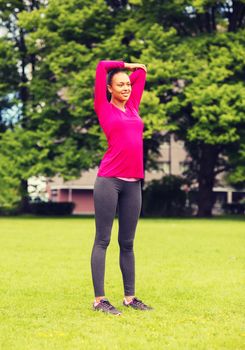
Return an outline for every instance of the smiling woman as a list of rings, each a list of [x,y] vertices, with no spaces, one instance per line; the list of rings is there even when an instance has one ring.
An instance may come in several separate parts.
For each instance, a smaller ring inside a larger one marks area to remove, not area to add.
[[[108,148],[102,159],[99,167],[98,176],[115,177],[130,181],[137,181],[144,177],[143,160],[143,133],[144,123],[138,114],[139,104],[143,93],[146,74],[146,67],[142,64],[132,64],[121,61],[100,61],[96,69],[95,94],[94,107],[99,119],[100,124],[106,136],[108,143]],[[128,76],[126,73],[126,69],[134,71]]]
[[[140,310],[150,310],[151,308],[135,297],[135,269],[133,245],[137,223],[139,218],[142,204],[141,183],[140,179],[144,179],[143,158],[143,133],[144,123],[138,114],[139,106],[145,85],[146,71],[145,65],[136,63],[132,64],[121,61],[100,61],[96,70],[94,107],[99,119],[100,124],[106,136],[108,143],[108,148],[100,164],[94,187],[94,199],[96,230],[95,238],[91,258],[91,266],[95,297],[93,305],[94,310],[107,312],[117,315],[122,314],[105,298],[104,287],[105,261],[106,251],[110,241],[112,225],[118,206],[119,222],[118,240],[120,248],[120,265],[124,286],[124,296],[123,305],[129,307]],[[128,77],[124,69],[133,71]]]
[[[125,71],[126,70],[120,69],[115,69],[111,71],[110,71],[108,75],[107,82],[107,87],[109,94],[109,101],[116,106],[121,109],[125,112],[126,110],[125,103],[128,99],[131,93],[132,88],[130,80],[128,76]]]
[[[125,69],[122,69],[118,68],[120,69],[115,69],[110,71],[108,75],[107,82],[107,90],[109,98],[109,102],[126,113],[127,111],[127,107],[125,103],[129,98],[131,93],[132,87],[132,85],[128,75],[126,74]],[[116,177],[118,178],[127,181],[137,181],[138,179],[139,178],[129,177]]]

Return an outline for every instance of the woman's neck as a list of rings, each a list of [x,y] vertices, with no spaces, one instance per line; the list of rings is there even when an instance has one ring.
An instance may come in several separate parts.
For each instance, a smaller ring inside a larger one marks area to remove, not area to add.
[[[115,100],[111,99],[110,103],[111,103],[117,107],[118,108],[124,111],[127,109],[125,107],[126,101],[122,101],[122,102]]]

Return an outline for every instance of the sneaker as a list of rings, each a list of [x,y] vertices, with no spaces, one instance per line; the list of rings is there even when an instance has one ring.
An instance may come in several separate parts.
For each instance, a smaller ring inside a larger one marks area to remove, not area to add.
[[[96,305],[95,301],[93,304],[93,310],[98,311],[100,311],[113,314],[116,315],[121,315],[121,312],[114,307],[114,306],[110,304],[109,300],[106,298],[104,298],[100,300],[100,302]]]
[[[153,310],[153,308],[152,307],[145,304],[140,300],[135,297],[129,302],[127,302],[124,297],[123,304],[124,306],[131,307],[135,309],[144,310]]]

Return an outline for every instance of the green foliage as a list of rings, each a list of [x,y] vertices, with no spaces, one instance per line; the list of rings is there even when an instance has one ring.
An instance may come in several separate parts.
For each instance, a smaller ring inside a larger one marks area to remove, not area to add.
[[[86,169],[98,164],[98,155],[104,149],[104,145],[100,143],[100,132],[97,126],[98,122],[93,109],[93,86],[96,62],[92,47],[109,35],[114,22],[110,15],[110,11],[104,1],[99,0],[93,3],[84,1],[52,1],[47,7],[38,9],[29,13],[25,12],[19,15],[19,25],[28,28],[30,32],[26,39],[29,50],[39,58],[35,66],[35,71],[29,89],[31,97],[28,103],[28,116],[31,128],[35,127],[38,135],[40,149],[49,145],[49,152],[47,153],[46,168],[40,165],[46,171],[48,166],[50,174],[59,173],[67,179],[79,176],[81,169]],[[98,18],[95,25],[91,25],[94,18]]]
[[[243,134],[241,138],[241,145],[232,148],[230,151],[226,152],[227,156],[229,159],[229,163],[231,167],[232,171],[228,172],[225,177],[226,181],[232,185],[239,190],[239,189],[243,190],[244,189],[245,177],[245,165],[244,167],[245,161],[245,141],[244,128],[243,130]]]
[[[244,122],[245,108],[244,102],[245,90],[244,83],[239,79],[245,67],[245,54],[243,37],[245,32],[240,32],[236,34],[223,34],[212,37],[195,38],[182,41],[175,49],[171,48],[165,50],[164,56],[169,58],[161,61],[155,45],[150,42],[148,47],[141,53],[145,61],[152,61],[155,67],[150,70],[149,79],[153,89],[157,91],[157,95],[164,103],[164,108],[168,117],[168,124],[178,125],[179,136],[190,141],[202,140],[210,144],[225,144],[232,143],[239,139],[240,127]],[[158,68],[163,70],[158,75]]]
[[[0,113],[13,105],[20,107],[21,111],[18,125],[9,133],[1,135],[0,151],[7,162],[12,162],[11,155],[5,149],[12,149],[18,179],[40,174],[51,176],[58,173],[67,179],[79,176],[80,171],[97,165],[106,147],[106,142],[93,109],[93,86],[96,63],[102,59],[111,59],[145,63],[148,69],[146,88],[143,96],[140,113],[145,123],[144,136],[146,142],[156,137],[162,129],[175,133],[185,144],[193,155],[198,147],[207,144],[217,148],[232,172],[227,178],[230,182],[242,184],[245,175],[242,163],[244,159],[242,130],[244,126],[244,65],[245,60],[243,18],[236,15],[244,12],[244,1],[239,1],[234,4],[226,1],[200,0],[187,1],[183,0],[166,1],[154,0],[109,1],[99,0],[58,0],[29,2],[1,0],[0,5],[0,21],[7,29],[8,33],[0,41]],[[7,126],[2,124],[1,131],[5,132]],[[196,157],[197,169],[201,160]],[[19,69],[16,64],[18,59]]]
[[[0,96],[3,96],[8,93],[12,91],[13,87],[17,86],[16,85],[17,79],[17,66],[16,68],[17,60],[17,56],[14,52],[14,47],[12,43],[8,41],[4,38],[0,38]]]
[[[0,196],[0,213],[5,212],[11,211],[17,205],[20,200],[20,193],[18,189],[19,185],[19,181],[18,177],[16,173],[16,165],[14,161],[6,157],[1,154],[0,161],[0,189],[1,187]]]
[[[206,161],[200,158],[201,145],[212,145],[220,149],[220,153],[224,155],[228,161],[224,167],[224,157],[222,169],[230,170],[227,180],[242,187],[245,181],[244,172],[244,152],[242,152],[244,141],[243,133],[245,122],[245,85],[242,78],[245,68],[244,29],[236,33],[223,33],[212,36],[203,36],[185,39],[178,42],[174,32],[168,36],[169,42],[165,48],[161,47],[157,51],[158,43],[149,31],[150,40],[142,51],[141,60],[149,63],[148,86],[160,100],[162,104],[168,130],[173,130],[177,137],[185,142],[193,158],[197,162],[196,177],[200,168],[200,161]],[[163,29],[158,26],[154,27],[159,33],[158,37],[163,36]],[[194,154],[191,150],[199,146],[199,153]],[[238,153],[239,157],[234,157],[234,153]],[[178,43],[174,47],[173,43]]]
[[[17,208],[18,204],[21,199],[21,191],[20,184],[22,179],[28,179],[35,171],[32,167],[33,165],[37,165],[43,156],[43,152],[39,152],[35,147],[34,139],[38,136],[33,132],[28,131],[24,132],[23,129],[17,127],[13,130],[7,130],[2,136],[0,140],[0,183],[1,187],[0,196],[0,206],[4,211]]]
[[[17,55],[14,51],[14,45],[3,37],[0,37],[0,131],[5,130],[4,120],[10,109],[18,103],[17,97],[16,95],[18,83],[17,62]]]
[[[149,216],[153,215],[160,216],[180,216],[185,214],[185,205],[186,197],[185,192],[181,190],[181,186],[185,183],[184,179],[178,176],[170,175],[166,175],[160,180],[152,180],[147,186],[144,192],[143,211],[144,215]]]
[[[30,173],[42,173],[50,176],[58,173],[67,179],[79,176],[81,169],[86,169],[97,165],[106,147],[106,139],[101,133],[98,121],[93,109],[93,87],[96,63],[101,59],[118,59],[131,60],[140,55],[140,48],[135,44],[140,42],[143,34],[142,30],[137,33],[139,27],[137,21],[133,18],[128,18],[123,22],[124,10],[112,18],[110,8],[106,6],[105,1],[97,1],[88,7],[86,2],[82,1],[77,2],[71,1],[67,2],[54,0],[46,7],[42,6],[34,11],[23,12],[18,15],[19,20],[18,24],[28,32],[25,38],[28,51],[37,57],[31,82],[28,87],[30,97],[27,104],[28,129],[35,130],[33,145],[43,156],[41,160],[31,152],[35,159],[29,170]],[[143,98],[141,111],[143,116],[147,114],[145,137],[150,137],[154,130],[161,130],[165,115],[159,99],[154,92],[148,92]],[[88,25],[93,18],[98,18],[95,26]],[[135,36],[135,40],[131,40]]]

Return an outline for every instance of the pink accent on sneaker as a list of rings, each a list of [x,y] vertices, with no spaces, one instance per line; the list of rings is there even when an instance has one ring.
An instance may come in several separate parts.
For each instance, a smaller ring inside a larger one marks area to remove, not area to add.
[[[132,303],[133,299],[132,300],[128,302],[125,297],[124,300],[127,305],[131,303]]]

